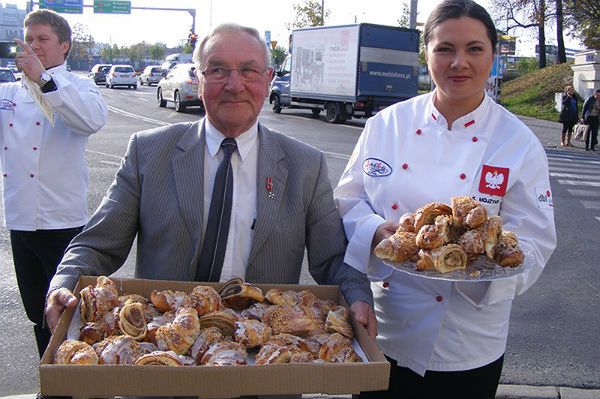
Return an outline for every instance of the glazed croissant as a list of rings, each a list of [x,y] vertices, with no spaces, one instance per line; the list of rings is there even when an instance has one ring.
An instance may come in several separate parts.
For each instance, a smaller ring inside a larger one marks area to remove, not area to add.
[[[494,254],[494,260],[503,267],[516,267],[522,264],[525,257],[519,245],[517,237],[513,232],[507,231],[503,231],[500,235],[497,243],[493,250]]]
[[[190,354],[192,358],[196,360],[197,364],[200,364],[201,359],[209,348],[211,346],[216,343],[224,340],[225,338],[219,328],[213,326],[201,330],[190,350]]]
[[[240,343],[228,341],[223,341],[214,344],[207,350],[201,360],[201,365],[214,366],[239,365],[243,365],[247,364],[247,353],[244,347]]]
[[[99,364],[134,364],[135,362],[143,353],[142,349],[139,343],[131,337],[126,335],[119,336],[111,336],[100,342],[93,345],[93,347],[99,358]]]
[[[192,291],[190,295],[192,303],[192,307],[194,307],[200,317],[208,313],[216,311],[221,310],[222,306],[221,298],[217,291],[213,287],[209,286],[196,286]]]
[[[55,364],[59,364],[66,365],[70,364],[81,365],[91,365],[98,364],[98,356],[92,347],[87,343],[75,340],[68,339],[63,342],[58,349],[55,358]]]
[[[289,363],[292,355],[292,353],[287,347],[274,344],[264,344],[260,349],[258,353],[255,358],[255,364],[259,365]]]
[[[147,325],[147,331],[143,341],[154,343],[156,346],[156,332],[159,327],[166,325],[174,320],[176,311],[169,311],[153,318]]]
[[[481,253],[482,255],[485,251],[485,242],[483,237],[483,233],[482,229],[474,229],[465,231],[458,241],[458,245],[460,245],[466,253],[469,260],[474,260],[478,258]]]
[[[351,362],[362,362],[362,360],[354,350],[350,340],[338,333],[333,333],[321,347],[319,354],[320,359],[330,362],[344,363]]]
[[[398,232],[381,241],[374,249],[374,253],[378,258],[395,262],[403,262],[416,259],[419,248],[416,244],[416,234],[409,232]]]
[[[153,290],[150,295],[150,299],[155,308],[164,313],[170,310],[176,310],[181,307],[192,307],[192,302],[191,298],[187,293],[179,291],[173,291],[169,290],[161,291]]]
[[[435,218],[433,224],[423,225],[418,232],[416,238],[416,243],[419,248],[426,249],[435,249],[451,241],[451,231],[453,223],[453,217],[449,215],[440,215]]]
[[[287,333],[299,335],[306,333],[319,327],[320,321],[314,318],[311,311],[306,307],[301,305],[297,306],[281,305],[273,305],[264,312],[263,321],[271,327],[274,335],[282,333]]]
[[[285,305],[294,306],[298,304],[298,294],[296,291],[288,290],[284,291],[277,289],[272,289],[267,292],[265,296],[266,300],[272,304],[277,305]]]
[[[240,315],[245,319],[252,319],[260,321],[262,320],[264,313],[269,306],[271,306],[266,303],[262,303],[258,302],[252,305],[248,308],[241,311]]]
[[[183,364],[176,353],[172,351],[155,351],[141,356],[135,361],[135,365],[142,365],[165,366],[182,366]]]
[[[418,253],[420,257],[416,264],[418,270],[436,270],[441,273],[447,273],[452,271],[466,268],[467,260],[467,255],[460,245],[456,244],[447,244],[437,249],[429,251],[427,250],[422,250]]]
[[[177,311],[173,322],[160,327],[156,331],[155,336],[158,349],[165,351],[173,351],[180,355],[184,355],[190,348],[200,332],[200,326],[197,311],[192,308],[181,307]]]
[[[353,338],[353,332],[352,327],[350,323],[350,313],[348,309],[341,306],[337,306],[330,311],[328,315],[325,323],[326,331],[339,333],[344,336],[349,338]]]
[[[399,232],[415,232],[415,214],[412,212],[407,212],[402,215],[399,220],[399,226],[397,230]]]
[[[480,203],[469,196],[458,196],[451,198],[452,215],[454,216],[457,226],[472,229],[478,228],[485,223],[487,216],[486,208]]]
[[[436,218],[441,215],[452,215],[452,208],[445,204],[440,202],[433,202],[428,204],[427,204],[420,208],[415,212],[414,223],[414,232],[419,232],[424,225],[433,224]]]
[[[95,287],[90,285],[80,291],[81,301],[80,313],[81,317],[84,322],[94,322],[100,320],[106,312],[110,311],[119,304],[118,299],[118,292],[116,286],[112,280],[104,276],[99,276],[97,280]]]
[[[489,259],[494,259],[494,248],[498,242],[500,235],[502,231],[502,221],[501,217],[496,215],[488,218],[484,224],[482,234],[484,241],[485,252]]]
[[[121,309],[119,313],[119,318],[118,325],[121,332],[130,336],[137,340],[141,340],[145,337],[148,330],[144,310],[144,306],[138,302],[127,302]]]
[[[264,302],[265,298],[260,288],[251,285],[247,283],[239,282],[237,279],[232,282],[228,282],[220,291],[220,295],[224,304],[229,308],[240,311],[247,308],[255,302]]]
[[[204,329],[208,327],[216,327],[220,329],[223,335],[233,337],[236,329],[235,324],[236,321],[239,321],[234,314],[233,314],[224,310],[209,313],[199,318],[200,329]]]
[[[292,352],[305,352],[318,353],[321,345],[315,345],[315,342],[312,342],[295,335],[284,333],[272,336],[267,342],[267,344],[272,345],[282,346],[288,348]]]
[[[236,331],[234,335],[235,341],[241,344],[246,348],[253,348],[261,345],[271,337],[272,331],[268,325],[262,322],[255,320],[248,320],[244,321],[235,322]]]

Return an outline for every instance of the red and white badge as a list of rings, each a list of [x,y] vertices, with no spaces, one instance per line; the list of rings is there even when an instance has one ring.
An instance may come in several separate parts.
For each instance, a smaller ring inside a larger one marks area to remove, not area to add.
[[[546,188],[536,188],[536,200],[537,204],[540,209],[553,209],[553,200],[552,195],[550,189]]]
[[[505,196],[509,174],[509,168],[495,167],[496,166],[483,165],[479,187],[479,191],[482,193],[498,196]]]

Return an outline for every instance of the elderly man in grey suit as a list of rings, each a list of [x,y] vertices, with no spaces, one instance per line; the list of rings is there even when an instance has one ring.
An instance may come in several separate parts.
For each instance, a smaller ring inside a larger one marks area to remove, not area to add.
[[[137,253],[135,277],[153,279],[224,281],[237,276],[251,283],[298,283],[306,247],[309,270],[318,283],[338,284],[358,321],[366,326],[371,336],[376,334],[371,292],[366,276],[343,263],[346,241],[339,213],[334,204],[324,155],[319,150],[267,128],[258,122],[258,116],[266,97],[273,72],[270,66],[270,51],[256,30],[233,24],[225,24],[217,27],[202,41],[194,55],[206,117],[195,123],[182,123],[137,133],[132,136],[124,160],[105,198],[82,232],[71,243],[50,286],[46,312],[48,323],[53,330],[64,307],[75,307],[75,298],[71,292],[80,275],[109,275],[124,263],[137,234]]]

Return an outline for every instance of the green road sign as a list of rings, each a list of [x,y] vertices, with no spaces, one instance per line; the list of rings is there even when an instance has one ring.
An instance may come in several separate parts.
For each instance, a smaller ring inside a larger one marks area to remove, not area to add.
[[[99,13],[122,14],[131,14],[131,1],[105,0],[94,0],[94,13]]]
[[[39,0],[39,9],[44,8],[53,10],[60,13],[79,14],[83,14],[83,0]]]

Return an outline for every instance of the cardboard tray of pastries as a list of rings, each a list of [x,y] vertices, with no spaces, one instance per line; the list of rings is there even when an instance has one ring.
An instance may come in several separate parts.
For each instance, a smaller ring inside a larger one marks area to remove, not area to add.
[[[130,396],[199,396],[205,398],[223,398],[247,395],[278,395],[308,393],[345,394],[387,389],[390,365],[364,328],[354,321],[337,286],[244,284],[240,280],[232,284],[113,278],[82,276],[74,292],[79,301],[78,306],[63,313],[40,365],[40,384],[43,395],[87,397]],[[281,309],[291,309],[285,302],[267,307],[257,306],[254,295],[263,296],[265,305],[286,299],[275,296],[287,292],[302,297],[313,303],[326,304],[319,327],[328,330],[324,338],[309,337],[313,332],[296,332],[311,328],[300,322],[282,323]],[[216,313],[209,309],[200,309],[199,303],[206,305],[206,301],[196,300],[191,307],[182,305],[182,299],[165,298],[179,290],[193,298],[195,293],[219,292],[224,308],[237,308],[237,313],[230,311]],[[100,300],[106,293],[106,287],[118,294],[118,303],[113,310],[98,314]],[[80,328],[109,323],[109,314],[114,314],[111,337],[97,336],[97,329],[87,330],[85,335]],[[181,348],[180,330],[189,328],[191,320],[201,327]],[[268,325],[268,333],[250,335],[247,331],[258,325]],[[352,328],[336,327],[336,319],[344,314]],[[209,347],[202,341],[214,336],[213,332],[225,338]],[[296,352],[282,340],[297,346],[309,343],[311,350]],[[148,313],[155,312],[156,320],[164,320],[156,327]],[[237,317],[243,312],[247,320],[240,316],[232,326],[230,315]],[[123,352],[124,341],[135,348]],[[345,344],[337,355],[338,341]],[[258,317],[254,317],[257,309],[265,312]],[[134,351],[135,358],[123,360]],[[252,317],[268,321],[247,321]],[[260,346],[248,340],[264,341]],[[290,324],[296,331],[286,330]],[[244,300],[247,293],[252,300]]]

